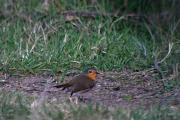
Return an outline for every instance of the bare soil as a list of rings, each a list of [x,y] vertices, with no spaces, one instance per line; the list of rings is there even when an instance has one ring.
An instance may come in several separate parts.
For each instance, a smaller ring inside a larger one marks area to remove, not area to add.
[[[106,106],[110,106],[125,107],[125,108],[138,106],[143,107],[148,107],[154,105],[161,105],[180,106],[180,87],[178,84],[173,90],[169,91],[164,91],[163,80],[159,79],[157,73],[153,72],[155,71],[151,69],[150,70],[134,72],[130,70],[124,70],[120,72],[102,72],[98,77],[96,86],[92,89],[88,91],[84,91],[73,95],[73,97],[78,97],[79,102],[82,102],[96,104],[101,104]],[[29,75],[27,76],[11,76],[2,82],[0,82],[0,89],[7,91],[20,91],[24,93],[33,97],[46,97],[50,100],[57,99],[61,101],[65,101],[69,99],[70,94],[67,90],[63,90],[53,87],[53,86],[57,84],[57,80],[59,80],[59,76],[54,76],[52,77],[48,75]],[[65,81],[71,78],[78,73],[72,74],[71,73],[65,76]]]

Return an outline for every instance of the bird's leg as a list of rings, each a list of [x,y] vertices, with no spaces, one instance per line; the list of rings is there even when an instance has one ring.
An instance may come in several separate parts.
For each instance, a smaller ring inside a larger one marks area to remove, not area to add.
[[[71,98],[74,92],[72,90],[70,96]]]

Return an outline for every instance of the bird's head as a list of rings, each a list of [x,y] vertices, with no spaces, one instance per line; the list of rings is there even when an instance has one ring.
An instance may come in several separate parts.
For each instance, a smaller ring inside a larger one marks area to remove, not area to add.
[[[83,72],[83,73],[87,75],[91,80],[96,80],[97,73],[98,74],[100,73],[98,72],[97,71],[95,68],[89,68],[87,69]]]

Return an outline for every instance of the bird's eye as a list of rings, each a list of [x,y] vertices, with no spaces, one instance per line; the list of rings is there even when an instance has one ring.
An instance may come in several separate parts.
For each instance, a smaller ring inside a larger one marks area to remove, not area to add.
[[[92,70],[89,70],[88,73],[92,73]]]

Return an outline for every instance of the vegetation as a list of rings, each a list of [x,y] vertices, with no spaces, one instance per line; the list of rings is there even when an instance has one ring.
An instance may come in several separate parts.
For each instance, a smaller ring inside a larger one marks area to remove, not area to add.
[[[108,119],[113,119],[117,120],[121,119],[128,120],[132,119],[137,120],[141,119],[142,120],[152,120],[156,119],[171,120],[178,120],[180,116],[179,115],[179,109],[175,110],[176,109],[171,109],[164,107],[153,107],[147,110],[140,108],[132,109],[112,108],[105,107],[97,105],[92,105],[80,104],[76,105],[71,103],[66,102],[62,103],[57,100],[49,101],[45,101],[37,106],[32,106],[33,102],[33,98],[29,97],[25,97],[22,93],[12,93],[2,92],[0,96],[1,101],[0,106],[0,118],[3,120],[11,119],[16,120],[23,119],[33,119],[31,120],[37,119],[37,120],[41,119],[45,120],[54,119],[52,120],[67,119],[73,120],[75,119],[80,120],[89,119],[87,120],[92,120],[97,119],[95,120]]]
[[[43,73],[47,71],[54,74],[58,72],[66,73],[67,70],[74,69],[82,69],[88,66],[95,66],[98,70],[105,71],[109,71],[114,70],[119,71],[126,68],[136,71],[151,68],[155,68],[159,74],[159,78],[171,79],[164,83],[166,91],[170,90],[180,83],[179,77],[180,63],[179,65],[180,51],[180,22],[179,18],[180,4],[179,0],[161,0],[157,1],[147,0],[117,0],[113,1],[107,0],[53,0],[31,0],[27,1],[21,0],[0,0],[0,7],[0,72],[10,74],[30,74]],[[26,119],[26,117],[33,119],[33,117],[48,119],[57,119],[62,118],[67,119],[71,118],[80,119],[84,117],[91,119],[149,119],[178,119],[178,111],[167,108],[156,107],[146,111],[140,108],[133,110],[126,110],[118,108],[105,108],[101,106],[85,105],[74,106],[74,105],[52,103],[45,101],[41,107],[38,115],[34,112],[30,106],[33,98],[17,93],[14,94],[1,91],[0,100],[0,119]],[[12,101],[18,101],[13,104]]]
[[[136,2],[129,2],[130,7],[128,7],[127,11],[134,11],[134,17],[127,18],[128,13],[124,15],[119,13],[119,16],[109,17],[108,15],[104,16],[100,14],[92,18],[88,18],[81,16],[71,16],[71,13],[64,16],[58,12],[62,12],[68,9],[81,12],[89,10],[90,11],[94,10],[99,12],[114,13],[120,9],[113,9],[114,2],[107,1],[103,1],[93,7],[93,3],[88,3],[88,1],[81,2],[59,1],[59,8],[55,3],[57,2],[50,2],[46,11],[43,1],[33,0],[27,2],[24,1],[8,2],[1,0],[1,28],[0,32],[1,36],[0,40],[1,52],[1,70],[8,71],[36,72],[43,70],[63,71],[67,69],[78,68],[83,68],[86,66],[91,65],[95,66],[99,69],[104,70],[121,69],[125,67],[129,67],[133,69],[142,69],[154,66],[155,61],[161,63],[162,68],[167,69],[177,65],[179,56],[179,45],[178,38],[179,22],[173,15],[173,11],[168,11],[171,17],[169,21],[165,21],[168,19],[156,19],[156,17],[165,17],[163,12],[167,12],[162,10],[162,13],[154,12],[148,13],[153,16],[148,18],[148,21],[152,21],[151,25],[145,21],[145,16],[141,18],[144,13],[136,13],[136,9],[139,9],[144,12],[143,3],[139,8]],[[173,3],[168,9],[177,8]],[[152,9],[152,6],[146,6],[145,9]],[[162,14],[162,16],[158,16],[158,14]],[[137,16],[139,20],[135,20]],[[166,4],[163,1],[162,4]]]

